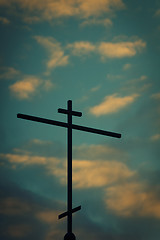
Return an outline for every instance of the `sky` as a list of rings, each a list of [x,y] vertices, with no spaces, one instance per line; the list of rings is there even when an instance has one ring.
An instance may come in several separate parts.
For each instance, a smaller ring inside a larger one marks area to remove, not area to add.
[[[160,240],[160,163],[159,159],[160,127],[160,85],[159,80],[160,44],[160,4],[158,0],[149,1],[113,0],[7,0],[0,0],[0,109],[1,113],[0,130],[0,239],[7,240],[17,239],[26,240],[40,239],[39,240],[63,239],[66,232],[66,217],[58,221],[58,215],[66,211],[67,188],[66,190],[67,133],[65,128],[18,119],[16,113],[21,113],[66,122],[68,117],[58,112],[58,108],[66,109],[68,100],[72,100],[74,111],[82,112],[82,117],[73,117],[74,124],[115,132],[123,134],[120,139],[73,130],[73,208],[81,205],[82,209],[73,214],[73,230],[77,240],[97,240],[101,239],[112,240]]]

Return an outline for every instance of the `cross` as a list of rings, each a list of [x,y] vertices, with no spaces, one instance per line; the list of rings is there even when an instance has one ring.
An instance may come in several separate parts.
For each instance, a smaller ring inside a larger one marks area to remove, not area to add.
[[[72,116],[82,117],[82,112],[72,111],[72,101],[68,99],[67,105],[67,109],[58,108],[58,112],[60,113],[68,115],[67,116],[67,123],[48,119],[22,114],[17,114],[17,118],[39,122],[52,125],[60,126],[66,128],[67,128],[67,144],[68,148],[67,153],[67,200],[67,211],[59,215],[58,218],[60,219],[67,216],[67,232],[65,236],[64,235],[64,240],[75,240],[76,238],[74,234],[72,232],[72,213],[73,213],[81,209],[81,206],[75,207],[77,208],[72,208],[72,129],[88,132],[103,135],[117,138],[121,138],[121,134],[113,132],[106,131],[78,125],[72,124]]]

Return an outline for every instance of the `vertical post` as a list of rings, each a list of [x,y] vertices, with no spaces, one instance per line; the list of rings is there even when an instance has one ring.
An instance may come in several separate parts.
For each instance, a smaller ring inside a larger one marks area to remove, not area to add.
[[[68,223],[67,230],[70,235],[72,232],[72,101],[70,100],[66,103],[68,103],[68,204],[67,202],[68,208]]]

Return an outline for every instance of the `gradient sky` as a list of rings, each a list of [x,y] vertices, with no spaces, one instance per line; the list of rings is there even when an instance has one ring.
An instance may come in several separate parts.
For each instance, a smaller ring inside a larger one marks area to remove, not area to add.
[[[73,100],[73,110],[83,112],[82,118],[74,117],[73,122],[81,125],[122,133],[122,138],[118,139],[82,132],[73,131],[73,207],[81,205],[82,209],[73,215],[73,230],[78,240],[97,240],[101,239],[112,240],[160,240],[160,161],[159,157],[160,129],[160,85],[159,81],[160,57],[160,2],[156,0],[151,1],[107,0],[0,0],[0,67],[1,103],[0,108],[1,114],[0,135],[1,139],[0,154],[0,239],[7,240],[17,239],[28,240],[62,240],[66,232],[66,219],[58,220],[57,216],[66,210],[66,129],[58,127],[17,119],[18,112],[66,122],[66,116],[57,112],[57,108],[66,108],[68,99]]]

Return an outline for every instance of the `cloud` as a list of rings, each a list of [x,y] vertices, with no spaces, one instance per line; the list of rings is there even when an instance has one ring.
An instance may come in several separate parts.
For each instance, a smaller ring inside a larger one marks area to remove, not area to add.
[[[90,89],[91,92],[97,92],[101,87],[101,85],[98,85]]]
[[[17,239],[41,239],[43,235],[43,239],[53,239],[49,235],[52,231],[52,235],[59,231],[59,236],[63,236],[62,226],[58,219],[58,214],[65,209],[65,204],[61,201],[55,201],[52,196],[52,199],[50,199],[44,195],[42,197],[42,190],[40,194],[36,194],[35,189],[30,191],[27,186],[27,190],[21,181],[21,183],[15,184],[16,180],[12,181],[7,178],[7,182],[5,181],[1,181],[0,210],[0,216],[1,226],[0,239],[8,239],[12,238]],[[56,235],[57,239],[58,239],[58,232]],[[30,186],[33,184],[32,180]],[[40,178],[43,178],[42,174]],[[22,186],[20,188],[19,184]]]
[[[160,97],[160,92],[152,94],[152,96],[151,97],[155,99],[158,99],[159,101]]]
[[[69,48],[71,52],[71,54],[75,55],[80,56],[87,54],[88,54],[95,51],[96,47],[91,43],[86,41],[82,41],[80,42],[74,42],[73,44],[69,44],[68,43],[67,48]]]
[[[30,99],[38,93],[38,91],[44,89],[42,90],[48,91],[54,88],[56,86],[49,80],[42,80],[41,78],[34,76],[22,76],[22,80],[19,80],[13,84],[9,86],[10,91],[13,95],[14,96],[20,100],[26,100]],[[14,75],[17,73],[13,71],[12,70],[12,74],[11,72],[6,75],[6,77],[9,77],[11,74]]]
[[[106,13],[111,13],[125,8],[125,5],[122,0],[99,0],[98,2],[95,0],[69,0],[71,1],[65,0],[55,0],[49,1],[51,0],[46,0],[45,2],[42,0],[26,1],[20,0],[4,1],[0,0],[0,6],[10,7],[12,8],[16,3],[20,8],[20,9],[25,11],[25,15],[27,13],[26,12],[31,15],[31,14],[36,16],[38,14],[37,13],[41,15],[41,19],[46,20],[51,20],[55,18],[70,17],[78,17],[82,19],[92,17],[96,17],[101,16]]]
[[[98,51],[101,56],[102,60],[103,60],[106,58],[117,58],[132,57],[134,56],[144,48],[146,47],[146,43],[141,40],[138,40],[134,42],[120,42],[116,43],[106,42],[101,42],[99,46],[98,47]]]
[[[14,225],[10,225],[7,230],[7,235],[8,235],[13,238],[15,238],[18,239],[16,238],[22,239],[22,238],[27,236],[32,230],[32,226],[28,224],[12,224]]]
[[[34,95],[37,90],[37,88],[41,85],[42,81],[42,80],[38,78],[33,76],[28,76],[30,77],[26,77],[22,80],[18,81],[15,83],[11,85],[10,86],[9,88],[10,90],[14,95],[15,96],[19,99],[28,99]]]
[[[111,146],[99,144],[90,144],[92,145],[82,144],[84,145],[74,146],[73,147],[73,156],[76,158],[83,159],[87,160],[86,159],[98,160],[96,159],[105,160],[109,160],[114,159],[114,160],[119,158],[122,159],[126,159],[126,153],[125,153],[120,150],[116,148],[111,147]]]
[[[20,75],[21,74],[20,71],[12,67],[2,67],[1,70],[0,79],[12,79]]]
[[[142,49],[146,47],[146,43],[140,39],[139,40],[132,42],[119,42],[115,43],[111,42],[101,42],[94,44],[90,42],[84,41],[76,42],[67,45],[67,48],[71,50],[71,54],[75,55],[80,56],[86,55],[90,53],[95,53],[100,55],[102,61],[103,59],[103,61],[107,58],[113,59],[114,58],[118,58],[131,57],[135,56],[139,51],[140,53]]]
[[[10,24],[10,20],[9,20],[5,17],[0,17],[0,22],[1,22],[6,25],[9,24]]]
[[[149,89],[147,88],[149,88],[153,85],[150,83],[146,81],[148,81],[148,77],[145,75],[143,75],[139,77],[134,79],[128,80],[124,83],[124,85],[121,90],[123,90],[123,91],[132,93],[137,92],[137,94],[140,94],[145,91]]]
[[[160,17],[160,9],[157,9],[155,13],[155,15],[156,17]]]
[[[60,159],[65,157],[66,155],[65,148],[62,143],[61,145],[59,142],[54,141],[50,141],[39,139],[31,139],[23,144],[20,148],[15,148],[13,149],[16,154],[28,155],[51,157],[56,156],[54,157],[60,158]]]
[[[128,169],[128,167],[123,163],[115,161],[105,161],[99,160],[95,161],[89,160],[73,160],[73,184],[74,188],[84,188],[82,189],[88,188],[99,187],[103,187],[109,184],[125,179],[127,179],[135,175],[135,172]],[[53,169],[53,174],[57,176],[60,180],[62,184],[66,184],[66,170],[62,168],[56,168],[58,169]]]
[[[58,219],[59,211],[51,210],[53,211],[49,210],[44,210],[46,211],[42,210],[44,211],[37,212],[36,217],[40,220],[46,223],[51,224],[56,224]]]
[[[5,159],[12,164],[14,165],[12,166],[17,166],[14,164],[31,165],[37,164],[40,165],[45,165],[49,163],[50,161],[52,164],[56,164],[60,162],[59,161],[57,158],[51,157],[35,156],[31,156],[28,154],[5,154],[1,153],[0,156],[1,159]]]
[[[151,141],[156,141],[160,140],[160,134],[156,134],[151,137]]]
[[[139,96],[138,94],[134,94],[130,96],[120,97],[118,97],[118,94],[112,94],[114,95],[107,96],[105,97],[103,102],[98,105],[95,106],[90,108],[89,112],[96,116],[99,116],[113,113],[117,112],[127,106],[134,102],[137,97]]]
[[[81,26],[83,27],[91,25],[103,25],[105,27],[109,27],[113,25],[113,21],[112,23],[111,19],[107,18],[101,19],[93,18],[95,19],[88,19],[82,22]]]
[[[6,198],[0,199],[0,213],[4,215],[22,215],[27,213],[31,211],[31,208],[28,203],[23,201],[18,198],[12,197],[8,197]]]
[[[52,69],[57,67],[60,66],[66,66],[69,62],[69,56],[65,55],[64,56],[64,51],[61,46],[59,42],[57,42],[54,38],[50,37],[35,36],[36,41],[44,47],[46,48],[49,53],[50,56],[49,59],[46,64],[48,69]]]
[[[160,200],[153,190],[148,190],[146,185],[136,182],[128,182],[121,184],[106,188],[106,200],[105,198],[106,206],[107,208],[112,211],[117,215],[119,215],[125,217],[139,216],[144,217],[153,217],[160,218]]]
[[[34,39],[47,50],[49,54],[48,59],[47,61],[46,59],[46,64],[47,70],[46,75],[49,75],[51,70],[57,67],[60,67],[65,66],[69,64],[69,58],[72,56],[76,56],[80,57],[87,56],[91,54],[96,54],[100,55],[101,60],[103,61],[108,58],[112,58],[110,59],[117,58],[132,57],[134,56],[143,49],[146,45],[147,44],[140,39],[136,41],[132,42],[116,42],[118,43],[110,42],[100,42],[94,43],[87,41],[78,41],[71,43],[70,43],[65,46],[61,46],[61,45],[62,44],[52,37],[34,36]]]
[[[9,87],[10,92],[17,98],[20,100],[26,100],[31,99],[34,95],[38,93],[39,90],[49,91],[50,90],[54,88],[55,88],[56,85],[49,79],[42,79],[39,77],[31,75],[26,75],[22,73],[18,70],[13,67],[1,67],[0,70],[1,70],[0,79],[3,80],[12,80],[12,79],[16,80],[16,82],[11,84]]]
[[[107,76],[106,76],[108,80],[113,81],[122,79],[125,77],[122,75],[118,75],[120,74],[115,75],[111,74],[107,74]]]
[[[73,159],[73,184],[74,188],[86,188],[103,187],[107,185],[121,180],[128,179],[136,174],[135,171],[130,170],[126,165],[127,164],[114,160],[120,156],[122,159],[126,159],[126,155],[122,152],[111,147],[103,145],[81,145],[73,148],[73,155],[81,157],[78,159]],[[34,155],[29,150],[17,149],[13,150],[17,153],[0,154],[0,158],[4,161],[10,163],[13,170],[16,170],[19,166],[24,168],[25,167],[33,165],[40,165],[44,166],[45,172],[48,175],[52,175],[56,177],[62,185],[66,184],[66,158],[49,157],[38,155]],[[39,145],[39,148],[43,147],[44,144],[48,146],[47,142],[36,139],[32,142]],[[109,160],[114,159],[111,161]]]
[[[131,68],[132,65],[128,63],[126,64],[124,64],[123,69],[123,70],[127,70]]]
[[[37,16],[24,16],[23,19],[23,21],[29,24],[36,23],[36,22],[40,22],[41,20],[41,18]]]

